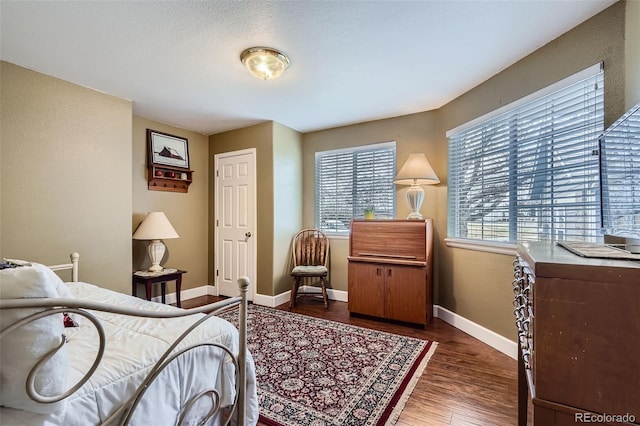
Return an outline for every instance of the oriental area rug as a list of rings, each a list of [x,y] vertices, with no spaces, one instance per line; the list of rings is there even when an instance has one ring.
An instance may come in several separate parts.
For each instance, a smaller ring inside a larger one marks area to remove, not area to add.
[[[250,304],[248,316],[248,347],[255,361],[261,422],[273,426],[332,425],[374,426],[395,424],[409,396],[437,346],[436,342],[407,337]],[[220,315],[237,326],[237,312],[231,311]]]

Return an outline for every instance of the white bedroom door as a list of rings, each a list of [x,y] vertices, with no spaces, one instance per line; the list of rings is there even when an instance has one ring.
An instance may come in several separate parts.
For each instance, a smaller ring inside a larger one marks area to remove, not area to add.
[[[250,280],[248,295],[249,301],[254,299],[256,284],[256,190],[255,149],[250,149],[214,155],[215,173],[215,224],[216,228],[215,267],[215,277],[218,294],[226,296],[235,296],[239,295],[237,280],[240,276],[248,276]]]

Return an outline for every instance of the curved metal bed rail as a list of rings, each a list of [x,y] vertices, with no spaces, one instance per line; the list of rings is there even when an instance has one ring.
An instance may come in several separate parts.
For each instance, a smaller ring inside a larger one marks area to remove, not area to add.
[[[125,307],[86,300],[65,298],[47,299],[0,299],[0,310],[21,309],[43,309],[19,320],[0,331],[0,342],[4,336],[24,325],[41,318],[66,312],[80,315],[88,319],[96,328],[99,339],[99,345],[94,362],[91,367],[80,380],[63,393],[53,396],[42,396],[35,388],[35,379],[40,368],[66,344],[66,337],[62,334],[60,344],[42,357],[31,370],[26,380],[27,395],[34,401],[42,403],[51,403],[61,401],[76,392],[91,378],[101,361],[106,347],[106,336],[100,320],[88,310],[129,316],[164,319],[184,317],[202,313],[206,314],[181,334],[160,357],[131,397],[100,425],[106,426],[111,424],[128,425],[135,410],[150,385],[170,363],[184,353],[199,347],[217,348],[229,357],[236,371],[235,398],[232,407],[224,407],[227,411],[224,415],[223,424],[227,426],[235,415],[238,425],[244,426],[246,397],[247,321],[247,293],[249,282],[248,277],[242,277],[237,280],[241,296],[227,299],[196,308],[172,311],[150,311]],[[238,328],[239,338],[237,355],[228,347],[219,343],[209,342],[194,344],[176,351],[176,349],[192,331],[220,312],[237,306],[239,307],[239,321]],[[179,414],[178,425],[182,424],[185,417],[196,401],[205,396],[210,396],[212,400],[212,407],[200,420],[200,424],[204,424],[221,410],[220,402],[221,396],[217,389],[208,389],[199,393],[186,402],[184,411]],[[74,268],[74,280],[77,280],[77,256]],[[71,265],[57,265],[62,268]]]

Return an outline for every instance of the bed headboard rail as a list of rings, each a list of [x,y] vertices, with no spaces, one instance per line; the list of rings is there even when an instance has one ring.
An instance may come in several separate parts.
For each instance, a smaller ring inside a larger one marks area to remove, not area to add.
[[[55,265],[47,266],[54,271],[69,270],[70,268],[72,275],[72,282],[78,282],[79,258],[79,253],[73,251],[70,256],[71,263]]]
[[[50,356],[68,342],[63,334],[60,346],[44,355],[30,371],[25,383],[27,396],[37,402],[56,402],[65,399],[82,387],[92,376],[102,361],[106,344],[116,344],[105,338],[105,331],[100,319],[90,311],[104,312],[142,318],[178,318],[198,314],[205,314],[177,337],[151,367],[148,374],[136,388],[134,392],[122,401],[120,406],[114,408],[102,425],[118,424],[127,425],[149,386],[166,366],[181,354],[198,347],[207,346],[216,347],[229,356],[235,367],[237,378],[235,382],[235,398],[230,406],[222,410],[219,405],[201,416],[206,422],[220,411],[222,424],[228,425],[235,414],[238,426],[245,426],[247,414],[247,361],[248,357],[247,334],[248,303],[247,296],[250,280],[246,277],[239,277],[238,282],[240,296],[228,298],[206,305],[189,309],[161,310],[142,309],[123,305],[110,304],[87,298],[38,298],[0,299],[0,312],[15,309],[37,310],[37,311],[0,330],[0,342],[5,335],[27,323],[49,315],[54,315],[66,312],[78,314],[92,324],[98,334],[98,349],[93,355],[95,360],[84,376],[65,392],[52,396],[42,397],[35,389],[35,378],[40,367]],[[237,353],[226,345],[215,343],[191,342],[184,347],[179,347],[195,328],[210,318],[225,310],[238,305],[238,344]],[[79,255],[73,252],[70,264],[48,266],[54,270],[72,270],[73,280],[77,281]],[[190,396],[184,404],[186,408],[179,414],[178,424],[182,424],[181,420],[199,398],[204,395],[222,391],[222,389],[211,389],[206,392]],[[0,407],[0,419],[4,408]]]

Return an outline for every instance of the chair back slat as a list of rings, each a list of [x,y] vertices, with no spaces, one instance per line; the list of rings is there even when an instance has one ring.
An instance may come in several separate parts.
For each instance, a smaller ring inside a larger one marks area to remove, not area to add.
[[[294,266],[318,266],[322,265],[326,267],[328,262],[329,241],[325,234],[316,229],[304,229],[295,235],[292,245],[292,249]]]

